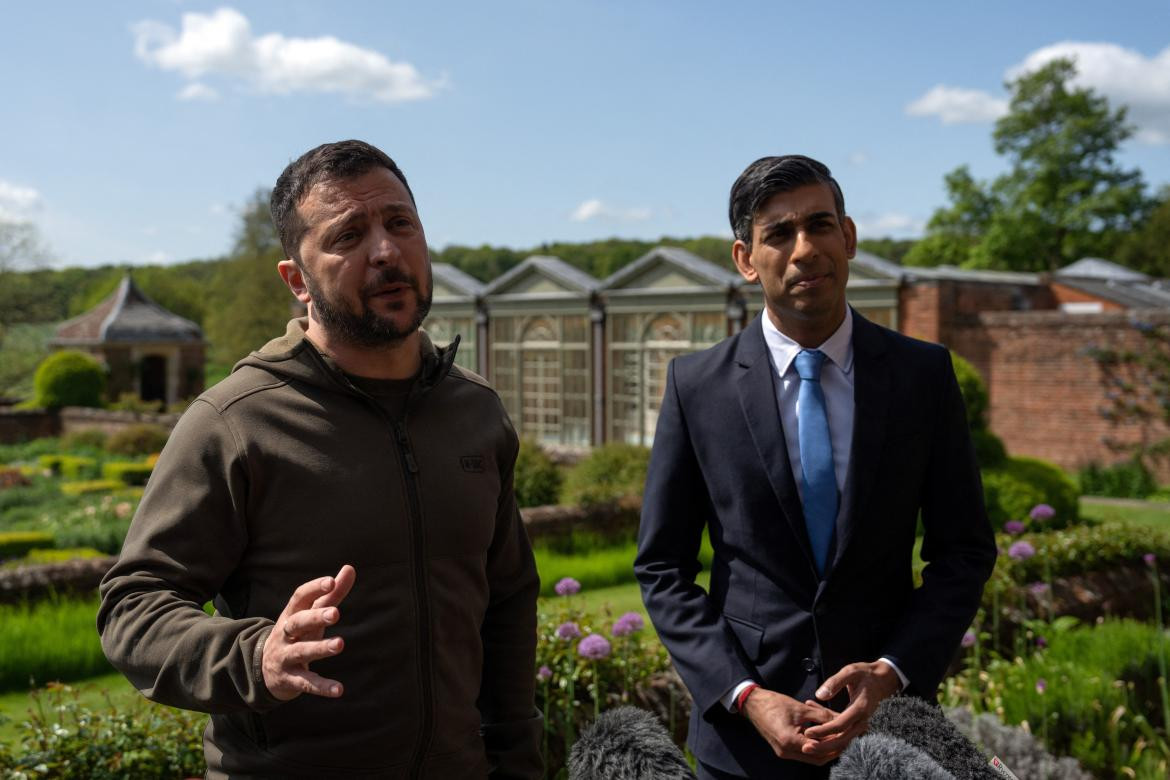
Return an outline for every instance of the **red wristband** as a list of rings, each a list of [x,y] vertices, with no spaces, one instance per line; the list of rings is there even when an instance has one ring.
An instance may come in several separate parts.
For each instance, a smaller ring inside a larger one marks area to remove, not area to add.
[[[756,689],[760,687],[757,683],[749,683],[738,695],[735,700],[735,708],[737,713],[742,712],[747,699]]]

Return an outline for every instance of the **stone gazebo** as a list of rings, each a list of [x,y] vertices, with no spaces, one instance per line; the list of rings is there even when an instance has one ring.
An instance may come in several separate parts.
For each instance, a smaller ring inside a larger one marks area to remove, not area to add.
[[[129,392],[146,401],[159,401],[171,404],[197,395],[203,390],[205,341],[198,325],[161,307],[144,294],[127,274],[114,293],[89,311],[60,325],[49,345],[57,349],[75,349],[90,354],[107,368],[107,397],[112,401]]]

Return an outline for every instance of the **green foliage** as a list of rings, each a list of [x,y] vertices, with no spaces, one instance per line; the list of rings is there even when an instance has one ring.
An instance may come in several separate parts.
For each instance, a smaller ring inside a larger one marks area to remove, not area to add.
[[[1153,276],[1165,278],[1170,276],[1170,186],[1162,189],[1157,199],[1158,203],[1142,226],[1125,237],[1114,259],[1122,264]]]
[[[104,478],[98,479],[65,482],[60,485],[60,490],[62,494],[70,496],[80,496],[97,493],[111,492],[127,486],[119,479]]]
[[[913,239],[894,239],[889,237],[877,239],[862,239],[858,241],[858,249],[872,254],[896,264],[902,264],[904,258],[917,241]]]
[[[631,540],[622,543],[599,546],[590,546],[586,544],[570,553],[564,552],[560,549],[539,544],[534,546],[534,554],[542,585],[541,596],[553,596],[556,583],[567,576],[575,579],[585,588],[590,590],[634,582],[633,564],[637,551],[637,543]],[[708,569],[714,556],[708,537],[704,533],[699,552],[699,562]]]
[[[126,427],[109,437],[106,447],[107,451],[114,454],[133,456],[160,452],[169,437],[169,430],[159,425],[142,423]]]
[[[32,717],[23,725],[19,752],[13,755],[0,754],[0,770],[8,771],[7,777],[55,780],[149,780],[202,776],[206,770],[202,746],[202,735],[207,716],[150,703],[139,697],[130,707],[116,707],[111,703],[95,711],[83,706],[70,686],[54,685],[48,691],[35,693]]]
[[[1024,521],[1033,507],[1041,503],[1051,505],[1057,514],[1047,523],[1050,528],[1061,527],[1076,522],[1079,491],[1074,483],[1058,467],[1045,461],[1024,457],[1009,457],[999,466],[983,469],[982,475],[986,507],[993,526],[999,527],[1008,520]]]
[[[1136,426],[1148,430],[1154,424],[1170,425],[1170,324],[1146,322],[1135,317],[1130,322],[1139,338],[1136,346],[1106,347],[1091,345],[1086,350],[1099,369],[1102,388],[1108,403],[1100,414],[1114,426]],[[1131,452],[1135,459],[1170,457],[1170,436],[1149,442],[1144,435],[1138,443],[1110,438],[1104,441],[1111,450]]]
[[[105,383],[105,372],[99,363],[88,355],[74,350],[64,350],[50,355],[42,361],[34,376],[34,402],[36,406],[47,408],[70,406],[98,407],[102,406]]]
[[[13,566],[36,565],[67,562],[75,560],[106,557],[107,553],[91,548],[80,547],[74,548],[43,548],[39,547],[29,551],[26,555],[21,558],[5,562],[5,566]]]
[[[54,548],[54,537],[50,533],[31,531],[0,531],[0,560],[25,557],[32,550],[40,548]]]
[[[981,469],[987,469],[1002,466],[1007,459],[1007,452],[1002,440],[988,429],[972,430],[971,435],[977,462]]]
[[[571,469],[566,477],[563,495],[566,503],[587,506],[613,501],[629,496],[641,496],[644,487],[650,452],[648,448],[622,443],[609,443],[593,449],[590,454]]]
[[[988,426],[986,417],[989,404],[989,397],[986,385],[982,377],[972,364],[963,357],[952,351],[951,358],[956,377],[965,406],[968,424],[971,431],[984,430]]]
[[[1108,522],[1098,525],[1080,525],[1046,532],[1040,523],[1031,523],[1031,531],[1020,536],[998,535],[997,539],[1001,550],[1010,551],[1011,545],[1018,541],[1026,541],[1034,548],[1035,554],[1025,559],[1015,559],[1008,553],[999,556],[989,589],[998,588],[1002,591],[1011,585],[1023,585],[1056,577],[1074,576],[1088,572],[1116,570],[1127,567],[1144,569],[1143,556],[1151,552],[1160,560],[1170,560],[1170,533],[1157,529],[1117,522]]]
[[[161,400],[144,400],[137,393],[129,392],[119,393],[118,400],[108,403],[108,408],[113,410],[140,413],[157,413],[164,412],[166,408],[165,402]]]
[[[1108,256],[1134,228],[1142,224],[1149,208],[1140,171],[1123,169],[1114,158],[1121,145],[1132,133],[1124,108],[1112,111],[1106,99],[1089,89],[1073,87],[1076,69],[1070,60],[1056,60],[1009,83],[1012,99],[1008,113],[998,121],[993,135],[996,153],[1006,158],[1009,170],[989,185],[975,180],[964,166],[945,177],[951,206],[937,210],[927,225],[927,234],[905,257],[906,265],[936,265],[945,263],[965,267],[1036,271],[1053,271],[1084,256]]]
[[[976,712],[996,712],[1008,724],[1029,724],[1029,731],[1041,737],[1053,753],[1072,755],[1097,776],[1166,777],[1170,753],[1165,724],[1160,722],[1157,687],[1157,656],[1163,649],[1157,628],[1132,621],[1107,621],[1092,627],[1051,634],[1048,649],[1010,660],[995,658],[981,669],[973,667],[946,683],[943,699],[950,706],[968,706]]]
[[[0,622],[5,628],[0,634],[0,691],[19,690],[51,681],[72,681],[107,673],[112,670],[102,651],[99,636],[94,626],[97,604],[96,597],[82,600],[50,599],[22,605],[0,605]]]
[[[84,429],[71,432],[63,436],[61,440],[61,450],[74,453],[102,451],[105,447],[108,437],[106,433],[99,429]]]
[[[99,473],[99,464],[98,459],[84,456],[68,455],[61,455],[57,462],[57,469],[64,478],[72,480],[80,480],[92,477],[96,477]]]
[[[1077,478],[1082,494],[1089,495],[1122,498],[1146,498],[1155,492],[1157,485],[1151,472],[1139,459],[1135,458],[1108,466],[1102,466],[1094,461],[1078,471]]]
[[[525,439],[521,441],[515,468],[514,484],[518,505],[522,507],[540,506],[558,503],[563,478],[562,473],[535,441]]]
[[[102,467],[102,476],[104,480],[117,481],[126,486],[141,486],[145,485],[150,476],[153,469],[151,465],[140,462],[107,462]]]
[[[19,463],[31,463],[36,461],[40,456],[58,453],[63,449],[63,443],[57,438],[48,437],[14,444],[0,444],[0,463],[14,464]]]
[[[33,379],[36,368],[50,353],[48,343],[55,333],[54,325],[44,324],[15,323],[6,326],[0,323],[0,397],[25,399],[33,397]],[[0,292],[0,299],[6,296]]]

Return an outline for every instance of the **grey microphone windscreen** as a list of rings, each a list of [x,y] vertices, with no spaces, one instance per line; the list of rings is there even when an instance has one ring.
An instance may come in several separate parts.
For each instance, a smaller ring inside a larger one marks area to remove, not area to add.
[[[865,735],[853,741],[841,755],[830,773],[830,780],[904,780],[909,777],[918,780],[957,780],[954,776],[923,751],[913,746],[904,740],[888,734],[876,733]]]
[[[895,736],[923,751],[958,780],[1000,780],[1000,776],[988,764],[989,759],[949,720],[938,706],[915,697],[897,696],[883,701],[870,719],[869,732]]]
[[[624,706],[600,714],[594,723],[583,731],[571,750],[568,762],[568,775],[570,780],[695,780],[695,775],[661,723],[650,713],[634,707]]]

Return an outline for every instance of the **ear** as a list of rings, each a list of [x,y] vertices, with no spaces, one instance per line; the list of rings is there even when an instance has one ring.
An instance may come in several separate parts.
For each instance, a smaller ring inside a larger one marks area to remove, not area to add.
[[[743,278],[750,283],[756,283],[758,280],[758,273],[751,263],[751,252],[746,242],[737,239],[732,246],[732,257],[737,269]]]
[[[846,216],[842,223],[842,227],[846,241],[847,257],[851,259],[855,256],[857,249],[857,233],[855,223],[850,217]]]
[[[296,299],[307,305],[311,299],[307,284],[305,283],[304,274],[299,265],[289,257],[277,264],[278,273]]]

